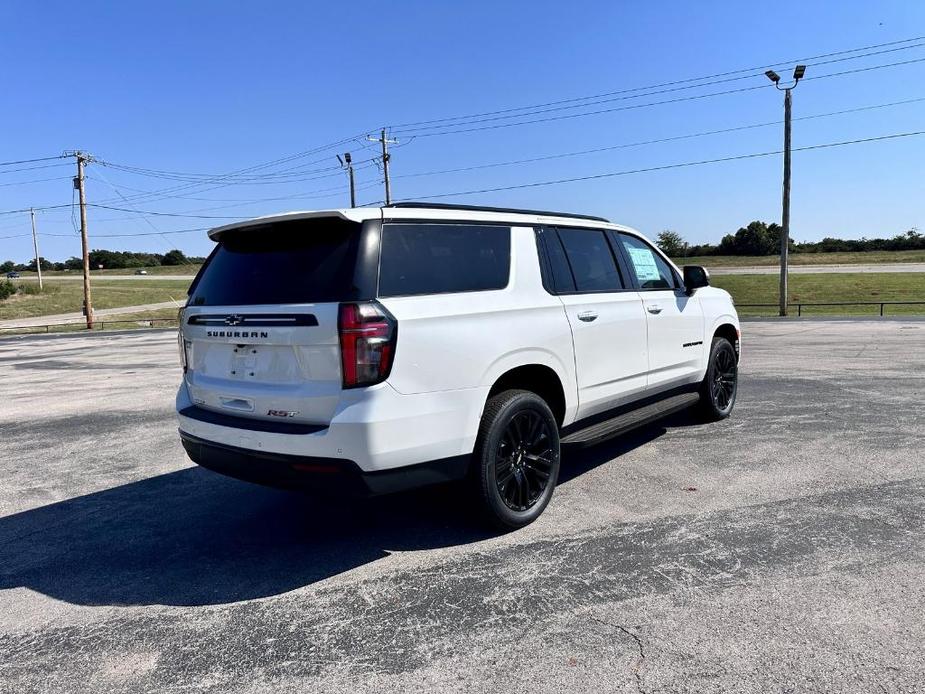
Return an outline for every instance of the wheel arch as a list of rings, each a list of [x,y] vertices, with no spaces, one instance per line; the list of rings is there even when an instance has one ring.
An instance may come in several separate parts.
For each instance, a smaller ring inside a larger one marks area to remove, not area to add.
[[[509,369],[495,379],[486,397],[486,402],[497,394],[506,390],[526,390],[537,394],[548,404],[559,426],[562,426],[566,416],[567,404],[564,386],[559,375],[548,365],[534,363],[520,365]]]
[[[737,325],[727,321],[721,321],[715,327],[712,335],[711,340],[717,337],[722,337],[728,340],[732,345],[735,351],[737,362],[739,358],[740,348],[739,342],[740,338],[740,331]]]

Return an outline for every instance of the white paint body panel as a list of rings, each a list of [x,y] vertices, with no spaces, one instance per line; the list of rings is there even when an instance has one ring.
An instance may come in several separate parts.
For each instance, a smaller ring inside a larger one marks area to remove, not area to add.
[[[640,294],[634,291],[565,295],[560,297],[566,312],[574,343],[574,360],[577,377],[579,406],[577,414],[579,418],[593,415],[641,396],[646,389],[647,375],[647,354],[646,319]]]
[[[499,290],[378,299],[397,321],[398,337],[393,367],[386,382],[369,388],[341,389],[339,346],[336,330],[336,304],[192,308],[186,310],[213,313],[311,312],[320,318],[310,340],[296,328],[277,331],[271,345],[260,345],[248,363],[251,376],[229,379],[226,375],[238,356],[233,350],[236,339],[194,346],[189,373],[176,396],[178,412],[193,403],[227,413],[225,397],[298,412],[293,421],[327,425],[311,435],[272,433],[211,424],[179,415],[181,430],[205,440],[257,451],[352,460],[364,471],[383,470],[472,453],[481,416],[491,386],[505,373],[520,366],[543,364],[559,377],[565,397],[564,425],[667,388],[702,380],[714,330],[725,323],[740,327],[730,297],[722,290],[706,287],[689,296],[672,291],[553,295],[543,288],[534,228],[543,224],[619,230],[641,236],[631,229],[603,222],[523,213],[398,208],[364,209],[292,213],[261,218],[258,223],[286,219],[337,216],[354,221],[377,219],[385,212],[389,219],[507,223],[511,229],[511,266],[509,286]],[[227,229],[247,227],[253,220],[213,230],[209,235],[216,239]],[[199,328],[183,327],[184,334],[196,343]],[[578,318],[590,311],[598,316],[591,322]],[[662,309],[656,316],[646,310],[654,304]]]

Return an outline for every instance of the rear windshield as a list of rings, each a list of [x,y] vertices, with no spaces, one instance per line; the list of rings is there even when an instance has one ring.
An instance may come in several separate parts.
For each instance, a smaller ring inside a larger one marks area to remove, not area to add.
[[[354,285],[361,225],[343,220],[326,218],[292,221],[263,225],[226,233],[191,288],[189,305],[204,306],[305,303],[350,300],[356,297],[357,289]]]

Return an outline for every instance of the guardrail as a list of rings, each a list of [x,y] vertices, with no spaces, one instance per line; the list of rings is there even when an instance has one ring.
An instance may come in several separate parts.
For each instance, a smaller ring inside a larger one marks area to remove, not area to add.
[[[164,327],[172,327],[177,325],[177,318],[142,318],[144,319],[124,320],[108,320],[104,321],[98,320],[94,320],[94,330],[105,330],[107,326],[120,325],[133,325],[137,327],[156,327],[160,324],[164,324]],[[58,328],[71,326],[76,330],[87,330],[82,327],[83,323],[53,323],[49,324],[12,327],[0,327],[0,331],[39,331],[44,330],[45,333],[49,333],[51,328]]]
[[[881,317],[885,316],[885,306],[906,305],[925,305],[925,301],[884,301],[882,302],[800,302],[788,304],[788,309],[795,305],[797,308],[797,317],[802,316],[804,306],[808,307],[855,306],[879,306],[879,314]],[[736,302],[736,308],[779,308],[779,304],[743,304]]]

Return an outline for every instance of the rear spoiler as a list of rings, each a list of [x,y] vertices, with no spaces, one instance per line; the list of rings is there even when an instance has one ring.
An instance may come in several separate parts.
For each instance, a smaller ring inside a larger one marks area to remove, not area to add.
[[[330,217],[334,217],[349,221],[360,223],[368,219],[381,218],[381,210],[377,208],[354,208],[350,209],[342,209],[294,212],[270,215],[241,221],[213,228],[208,231],[208,237],[214,241],[218,241],[222,235],[228,231],[246,229],[250,227],[258,227],[277,222]]]

